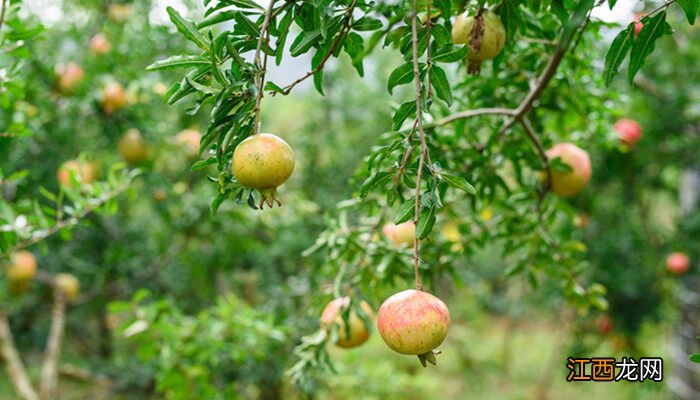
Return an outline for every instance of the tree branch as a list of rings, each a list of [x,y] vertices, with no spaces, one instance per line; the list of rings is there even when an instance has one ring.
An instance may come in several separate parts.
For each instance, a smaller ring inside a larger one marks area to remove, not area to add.
[[[300,78],[288,85],[283,90],[283,94],[288,95],[294,87],[308,78],[314,75],[323,69],[326,63],[334,53],[338,46],[343,40],[345,35],[350,29],[350,23],[352,20],[352,14],[357,0],[354,0],[347,10],[343,25],[340,30],[336,39],[328,52],[321,61],[320,64]]]
[[[4,23],[5,15],[7,7],[7,4],[8,0],[0,0],[2,3],[1,2],[0,15],[0,30],[1,30]]]
[[[4,311],[0,310],[0,351],[5,362],[8,375],[18,395],[24,400],[39,400],[39,397],[32,386],[21,359],[15,346],[7,317]]]
[[[258,91],[254,110],[255,114],[254,130],[254,134],[259,133],[260,107],[261,102],[264,92],[264,87],[266,71],[267,57],[267,49],[265,50],[264,59],[265,59],[264,66],[261,62],[260,55],[263,41],[266,41],[266,45],[269,49],[269,26],[273,13],[273,8],[276,0],[269,0],[270,2],[266,11],[264,20],[260,30],[260,37],[259,37],[255,54],[254,61],[259,69],[258,73],[259,75]]]
[[[431,124],[426,125],[425,128],[430,129],[447,125],[455,121],[462,119],[466,119],[478,116],[487,115],[500,115],[511,116],[515,115],[515,110],[506,108],[481,108],[479,109],[468,110],[455,113],[440,119]]]
[[[58,378],[57,367],[61,352],[61,347],[64,334],[65,324],[65,316],[66,302],[65,295],[61,289],[54,285],[54,302],[51,315],[51,326],[47,342],[47,346],[41,370],[40,391],[41,400],[51,400],[57,398],[57,388]]]
[[[417,17],[417,0],[413,0],[412,29],[412,48],[413,70],[416,89],[416,116],[417,126],[421,142],[421,148],[416,182],[415,197],[414,224],[417,228],[421,206],[420,196],[423,167],[427,151],[428,151],[424,132],[422,110],[422,91],[418,57]],[[414,236],[414,268],[416,287],[417,290],[422,290],[423,287],[419,272],[419,242],[417,229]],[[430,36],[426,39],[430,44]],[[426,62],[430,64],[430,58]]]

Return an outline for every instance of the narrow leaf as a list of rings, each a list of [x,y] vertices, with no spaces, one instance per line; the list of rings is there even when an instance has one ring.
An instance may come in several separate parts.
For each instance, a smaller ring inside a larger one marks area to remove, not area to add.
[[[414,75],[413,70],[413,66],[412,62],[407,62],[393,70],[388,79],[387,88],[390,94],[392,93],[394,87],[400,85],[409,83],[413,81]]]
[[[646,59],[654,50],[656,40],[665,34],[669,32],[670,28],[666,21],[666,11],[663,11],[653,17],[643,21],[644,25],[633,44],[630,57],[630,62],[628,68],[628,81],[633,85],[634,78],[639,70],[644,64]]]
[[[631,48],[634,36],[634,24],[632,23],[624,30],[617,35],[611,44],[605,58],[605,64],[603,73],[606,86],[609,86],[612,80],[617,73],[629,50]]]
[[[209,49],[209,43],[205,36],[197,29],[193,22],[185,19],[172,7],[168,6],[166,9],[172,22],[177,28],[186,38],[194,43],[203,50],[208,51]]]
[[[452,94],[451,90],[446,74],[443,69],[433,64],[429,71],[430,79],[430,84],[435,90],[437,97],[445,101],[448,105],[452,105]]]
[[[211,62],[204,57],[191,55],[187,56],[180,55],[178,56],[174,56],[164,60],[160,60],[155,62],[147,67],[146,66],[146,70],[150,71],[174,69],[179,68],[186,68],[207,65]]]

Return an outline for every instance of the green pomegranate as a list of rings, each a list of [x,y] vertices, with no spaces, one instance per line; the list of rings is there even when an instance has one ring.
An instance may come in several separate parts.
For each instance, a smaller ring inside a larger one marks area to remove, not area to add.
[[[456,18],[452,31],[452,36],[454,44],[466,44],[470,47],[467,56],[468,70],[470,74],[479,73],[482,61],[492,59],[498,55],[502,50],[505,44],[506,36],[505,28],[500,19],[494,12],[487,10],[470,17],[467,12],[460,15]]]
[[[275,201],[281,207],[281,202],[277,195],[277,187],[284,183],[292,174],[295,164],[294,154],[290,146],[281,138],[272,134],[264,133],[251,136],[242,141],[235,149],[231,167],[236,180],[244,187],[257,190],[261,193],[260,208],[266,203],[271,209]]]

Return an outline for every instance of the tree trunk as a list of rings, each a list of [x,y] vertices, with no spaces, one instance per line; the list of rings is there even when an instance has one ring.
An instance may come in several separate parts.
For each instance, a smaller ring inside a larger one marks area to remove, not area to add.
[[[24,400],[39,400],[39,397],[32,386],[20,357],[14,344],[13,338],[10,329],[6,314],[0,310],[0,350],[5,363],[7,372],[11,382],[20,398]]]

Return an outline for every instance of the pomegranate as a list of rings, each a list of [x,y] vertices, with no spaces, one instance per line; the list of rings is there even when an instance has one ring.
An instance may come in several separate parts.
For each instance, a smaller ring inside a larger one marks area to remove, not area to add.
[[[113,3],[108,6],[108,16],[113,22],[118,23],[123,23],[129,20],[132,16],[134,11],[132,4]]]
[[[90,49],[93,54],[101,54],[110,52],[112,50],[112,46],[104,34],[98,33],[92,37],[90,41]]]
[[[60,64],[56,67],[56,71],[59,77],[58,84],[59,89],[64,93],[70,92],[76,88],[84,76],[84,72],[82,68],[78,65],[74,63],[69,63],[67,64]]]
[[[635,120],[623,118],[617,121],[614,126],[616,133],[621,142],[629,147],[633,147],[642,137],[642,130],[639,124]]]
[[[406,290],[395,294],[386,299],[379,309],[377,317],[377,324],[381,337],[390,348],[398,353],[410,355],[418,355],[421,362],[425,367],[425,359],[434,364],[434,350],[443,342],[446,337],[450,323],[450,316],[447,306],[438,298],[421,290]]]
[[[103,87],[101,103],[104,111],[108,114],[110,114],[115,111],[126,107],[128,104],[126,93],[122,85],[118,82],[112,81]]]
[[[397,225],[393,224],[386,224],[383,228],[383,233],[395,247],[399,247],[405,245],[411,248],[414,246],[415,224],[411,221],[407,221]]]
[[[30,281],[35,277],[37,268],[37,263],[33,254],[27,251],[18,251],[11,255],[10,261],[6,268],[6,273],[9,281],[18,283]]]
[[[553,168],[551,170],[551,190],[558,195],[566,197],[574,195],[582,190],[591,178],[592,170],[588,153],[575,145],[571,143],[558,143],[546,152],[547,156],[550,160],[558,158],[564,163],[571,167],[573,171],[567,172],[559,171]]]
[[[130,164],[137,164],[147,159],[149,155],[149,151],[140,133],[137,129],[129,129],[118,142],[118,150],[123,159]]]
[[[194,158],[199,154],[199,150],[201,135],[198,130],[191,129],[187,129],[178,133],[175,138],[175,143],[180,146],[185,150],[189,157]]]
[[[667,269],[673,274],[677,275],[681,275],[685,273],[689,270],[690,266],[690,262],[689,258],[685,253],[679,252],[674,252],[668,256],[666,261]]]
[[[338,346],[344,348],[350,348],[358,346],[366,342],[370,336],[369,328],[363,319],[358,316],[355,310],[351,310],[348,321],[349,323],[349,332],[341,315],[344,309],[349,306],[350,300],[349,296],[341,298],[337,298],[328,303],[323,311],[320,319],[322,327],[329,328],[336,324],[338,327],[338,337],[335,343]],[[372,308],[367,302],[363,301],[359,305],[371,320],[374,315]]]
[[[72,302],[76,300],[79,293],[80,283],[78,279],[74,276],[70,274],[64,273],[58,273],[55,278],[55,283],[56,287],[64,293],[65,297],[68,302]]]
[[[60,185],[67,187],[72,187],[72,183],[70,175],[73,174],[79,183],[83,184],[87,184],[91,183],[95,180],[95,176],[93,168],[91,164],[85,161],[80,162],[74,159],[66,161],[64,164],[62,164],[57,173],[57,178]]]
[[[505,28],[500,19],[495,13],[489,10],[478,12],[475,16],[471,16],[466,12],[457,16],[452,31],[453,44],[466,44],[470,47],[467,55],[468,71],[471,74],[479,73],[482,61],[492,59],[498,55],[502,50],[505,44],[506,36]]]
[[[277,195],[277,187],[284,183],[292,174],[295,164],[294,154],[290,146],[281,138],[272,134],[264,133],[250,136],[241,142],[234,151],[232,162],[232,171],[237,181],[244,187],[259,190],[261,197],[259,207],[262,209],[265,202],[271,209],[275,201],[281,207],[281,202]]]

